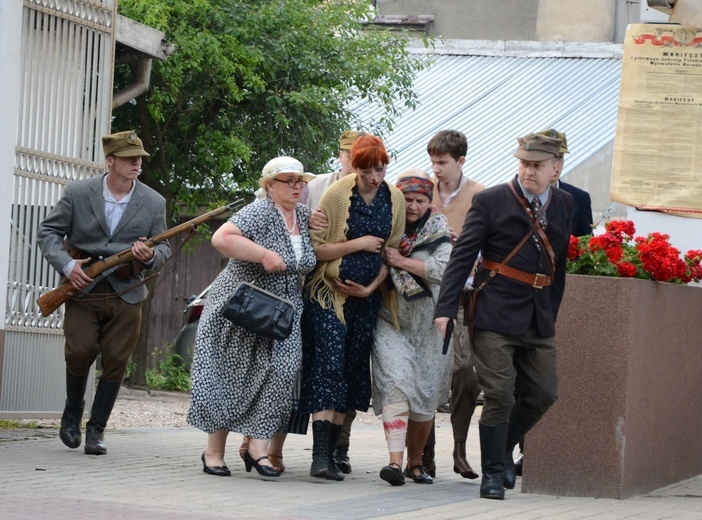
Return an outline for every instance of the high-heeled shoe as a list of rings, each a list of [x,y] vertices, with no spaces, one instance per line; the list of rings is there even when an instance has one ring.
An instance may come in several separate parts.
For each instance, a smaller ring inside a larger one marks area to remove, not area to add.
[[[273,467],[259,464],[260,460],[268,459],[267,455],[262,456],[257,459],[253,459],[253,458],[248,450],[244,455],[243,460],[244,460],[246,472],[251,472],[251,468],[254,467],[260,475],[268,477],[278,477],[282,474]]]
[[[203,451],[201,458],[203,465],[203,472],[211,475],[220,476],[230,476],[231,472],[227,466],[208,466],[206,463],[205,454]]]

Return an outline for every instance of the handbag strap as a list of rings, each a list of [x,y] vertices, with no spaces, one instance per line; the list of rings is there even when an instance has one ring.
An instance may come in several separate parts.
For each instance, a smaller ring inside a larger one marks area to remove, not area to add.
[[[541,209],[538,215],[534,215],[529,203],[525,197],[518,194],[512,182],[507,182],[512,193],[524,210],[534,233],[542,247],[546,250],[549,262],[549,266],[552,276],[555,272],[555,254],[548,238],[539,222],[542,215],[544,215],[547,208],[551,201],[552,195],[552,189],[549,193],[548,199]]]
[[[286,291],[286,296],[290,297],[290,292],[288,278],[287,267],[283,272],[285,277]],[[249,283],[256,285],[256,283],[261,276],[267,271],[264,270],[261,272],[252,279]]]

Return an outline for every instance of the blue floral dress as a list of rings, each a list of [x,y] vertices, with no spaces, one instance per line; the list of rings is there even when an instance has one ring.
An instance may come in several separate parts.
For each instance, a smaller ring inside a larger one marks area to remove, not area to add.
[[[313,269],[316,262],[308,231],[310,209],[301,204],[297,205],[296,212],[302,239],[302,257],[298,263],[281,215],[269,197],[252,203],[231,217],[230,221],[237,226],[245,237],[268,249],[276,251],[288,267],[284,272],[266,273],[261,264],[232,259],[218,276],[210,289],[196,335],[195,355],[191,373],[193,388],[190,408],[187,418],[188,423],[208,433],[224,430],[234,431],[259,439],[267,439],[278,431],[286,431],[291,410],[293,394],[302,357],[299,319],[303,309],[301,278]],[[291,336],[281,341],[274,341],[233,325],[219,314],[221,306],[232,294],[241,281],[254,281],[257,286],[294,302],[296,318]]]
[[[365,411],[369,408],[371,392],[370,368],[369,363],[373,339],[373,332],[380,304],[380,292],[376,291],[367,298],[348,297],[344,305],[345,326],[338,318],[333,308],[324,309],[307,295],[302,319],[303,341],[303,384],[301,405],[304,412],[313,413],[328,409],[345,412],[355,409]],[[354,187],[351,198],[346,236],[348,240],[367,235],[373,235],[388,240],[392,230],[392,202],[389,188],[383,183],[373,201],[368,206]],[[381,254],[362,251],[344,256],[340,266],[340,278],[367,285],[375,279],[383,262]]]

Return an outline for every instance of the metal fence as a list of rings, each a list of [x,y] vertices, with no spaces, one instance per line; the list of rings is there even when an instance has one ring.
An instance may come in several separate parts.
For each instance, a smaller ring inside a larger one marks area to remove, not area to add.
[[[15,154],[7,303],[5,319],[5,351],[0,399],[0,415],[26,416],[45,415],[62,410],[64,391],[62,310],[43,318],[35,302],[39,295],[58,284],[59,276],[41,256],[36,243],[38,225],[60,197],[66,184],[72,181],[102,173],[104,169],[99,136],[109,133],[113,78],[115,0],[24,0],[21,34],[21,81]]]

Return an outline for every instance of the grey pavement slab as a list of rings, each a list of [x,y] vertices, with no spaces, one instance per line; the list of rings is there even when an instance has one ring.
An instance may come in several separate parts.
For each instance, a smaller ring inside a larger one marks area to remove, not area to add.
[[[301,519],[500,519],[504,518],[535,519],[702,519],[702,476],[637,498],[620,500],[546,496],[521,493],[519,478],[516,490],[508,491],[506,501],[479,499],[479,480],[467,480],[452,472],[452,441],[450,424],[444,416],[437,427],[437,478],[432,486],[409,483],[400,487],[391,487],[376,477],[380,468],[388,462],[382,427],[378,425],[357,425],[353,428],[350,454],[354,471],[342,482],[315,479],[308,475],[311,458],[311,436],[289,435],[284,457],[287,469],[280,478],[264,479],[254,472],[247,474],[237,452],[240,436],[230,435],[226,460],[232,472],[232,477],[214,477],[203,473],[200,458],[206,435],[194,428],[108,429],[106,437],[109,453],[104,456],[87,456],[79,449],[71,450],[63,446],[56,430],[0,430],[0,520],[49,518],[53,520],[93,518],[106,519],[181,519],[200,518]],[[468,455],[470,462],[480,466],[476,423],[469,434]]]

